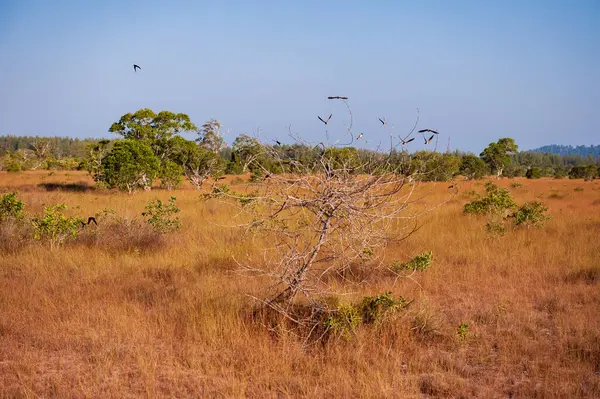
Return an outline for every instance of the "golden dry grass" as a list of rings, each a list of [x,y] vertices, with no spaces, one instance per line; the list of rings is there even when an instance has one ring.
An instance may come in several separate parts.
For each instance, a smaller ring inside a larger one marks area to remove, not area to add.
[[[516,180],[524,185],[513,189],[509,179],[498,183],[509,188],[518,202],[542,199],[553,218],[541,229],[517,229],[498,239],[487,235],[481,219],[462,216],[462,206],[470,200],[469,190],[483,191],[482,182],[461,183],[460,192],[449,204],[423,217],[424,226],[409,239],[386,249],[385,258],[404,260],[427,249],[434,252],[434,266],[411,280],[380,277],[361,287],[350,300],[387,291],[416,300],[407,312],[381,326],[360,328],[351,340],[338,340],[307,349],[294,337],[275,338],[249,317],[253,304],[246,294],[262,292],[265,282],[236,274],[233,258],[257,255],[258,248],[242,233],[207,222],[208,218],[226,223],[228,215],[216,205],[206,206],[199,199],[199,193],[188,187],[172,192],[157,190],[130,195],[104,191],[47,191],[38,183],[93,183],[84,173],[43,171],[12,174],[0,172],[0,193],[17,189],[29,212],[39,212],[45,204],[64,202],[78,215],[88,216],[108,207],[129,218],[140,214],[150,199],[177,197],[183,229],[162,239],[120,247],[110,243],[111,237],[95,243],[73,243],[52,252],[42,245],[25,243],[12,250],[3,249],[0,264],[0,397],[457,397],[600,397],[600,183],[577,180]],[[448,195],[447,184],[425,184],[423,189],[432,192],[423,200],[432,205]],[[457,327],[461,322],[469,325],[466,339],[458,338]]]

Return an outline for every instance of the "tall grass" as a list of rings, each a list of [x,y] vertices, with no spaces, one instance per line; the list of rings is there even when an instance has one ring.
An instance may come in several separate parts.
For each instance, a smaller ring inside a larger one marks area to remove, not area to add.
[[[177,197],[182,230],[161,236],[142,224],[88,226],[76,240],[53,252],[22,237],[15,240],[14,226],[1,228],[0,241],[0,396],[15,397],[276,397],[418,397],[424,395],[443,397],[600,397],[600,213],[590,211],[600,199],[600,190],[591,188],[557,200],[545,201],[552,219],[541,229],[513,229],[503,237],[489,236],[480,220],[462,215],[462,208],[472,197],[461,196],[422,219],[423,226],[411,238],[386,248],[385,260],[405,262],[421,252],[433,251],[433,264],[425,271],[405,280],[381,273],[338,300],[346,304],[387,291],[415,300],[407,310],[381,324],[359,327],[350,339],[333,340],[307,347],[302,340],[284,331],[271,331],[251,317],[254,304],[248,295],[263,292],[269,282],[237,273],[236,257],[261,262],[260,244],[240,231],[218,226],[229,222],[228,210],[201,202],[197,191],[185,186],[175,191],[154,190],[133,195],[92,190],[71,190],[37,185],[50,180],[61,183],[92,182],[83,174],[73,172],[0,174],[0,192],[17,189],[29,212],[40,212],[44,205],[65,202],[71,212],[86,217],[109,207],[128,220],[136,220],[150,200]],[[581,181],[527,180],[527,190],[512,191],[518,203],[537,200],[555,190],[572,193]],[[447,185],[428,183],[421,188],[429,194],[424,201],[434,204],[448,195]],[[459,190],[483,192],[482,186],[466,181]],[[457,328],[463,323],[469,326],[463,338],[458,336]],[[501,186],[510,187],[511,181],[499,181]]]

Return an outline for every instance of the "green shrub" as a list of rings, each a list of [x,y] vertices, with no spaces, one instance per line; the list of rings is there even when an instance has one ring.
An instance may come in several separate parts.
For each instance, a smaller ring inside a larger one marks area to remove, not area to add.
[[[176,197],[171,197],[167,204],[158,199],[146,205],[146,211],[142,213],[142,216],[146,218],[147,223],[151,225],[154,229],[156,231],[160,233],[165,233],[177,230],[179,229],[181,225],[178,217],[173,217],[174,214],[180,212],[180,210],[176,205]]]
[[[469,203],[464,206],[464,213],[469,214],[482,215],[487,213],[496,214],[505,214],[517,206],[507,189],[502,188],[489,181],[485,183],[486,196],[479,196],[479,198]]]
[[[512,182],[510,186],[513,188],[519,188],[523,187],[523,184],[519,182]]]
[[[6,168],[7,172],[11,172],[13,173],[22,171],[22,167],[21,167],[20,163],[15,160],[11,160],[7,163]]]
[[[360,325],[377,323],[382,321],[386,315],[409,306],[412,301],[408,301],[401,296],[396,299],[392,297],[391,292],[386,292],[375,297],[365,296],[359,303],[353,304],[344,304],[338,305],[336,310],[323,322],[325,329],[329,332],[347,339],[351,336]]]
[[[542,171],[541,169],[536,167],[531,167],[533,168],[529,168],[526,173],[526,177],[529,179],[538,179],[542,177]]]
[[[358,308],[350,304],[343,304],[338,306],[337,310],[324,322],[324,326],[328,332],[344,337],[343,338],[348,339],[351,335],[362,322],[362,317]]]
[[[17,192],[9,193],[0,196],[0,222],[4,222],[10,219],[17,220],[22,220],[24,213],[24,203],[17,199]]]
[[[51,249],[55,249],[64,243],[65,240],[76,238],[81,227],[84,223],[82,218],[64,215],[63,211],[68,208],[64,203],[51,206],[46,206],[41,216],[34,217],[31,221],[34,228],[34,238],[38,240],[44,240],[49,242]]]
[[[537,202],[526,203],[517,209],[517,210],[512,216],[515,220],[515,225],[537,226],[541,226],[546,221],[550,219],[550,216],[544,214],[548,209],[543,203],[535,201]]]
[[[431,251],[429,251],[418,255],[408,262],[404,263],[400,263],[395,260],[391,267],[393,271],[425,271],[431,264],[433,259],[433,255]]]
[[[466,323],[463,322],[459,324],[457,328],[457,335],[462,339],[466,339],[467,337],[469,327],[470,326]]]
[[[183,172],[183,168],[179,165],[174,162],[166,160],[161,167],[159,178],[160,178],[160,187],[165,189],[170,190],[177,188],[181,185]]]

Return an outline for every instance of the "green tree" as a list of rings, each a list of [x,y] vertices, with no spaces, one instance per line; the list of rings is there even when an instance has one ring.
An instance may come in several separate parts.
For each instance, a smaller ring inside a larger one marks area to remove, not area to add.
[[[526,173],[526,177],[529,179],[538,179],[542,177],[542,171],[540,168],[536,167],[532,167],[528,169]]]
[[[256,162],[263,153],[263,149],[261,144],[257,139],[244,134],[242,134],[236,138],[232,145],[232,149],[236,160],[240,162],[242,166],[242,170],[245,172],[251,164],[258,164]]]
[[[115,123],[110,127],[109,131],[119,135],[126,139],[144,141],[150,145],[155,155],[162,160],[168,157],[170,152],[171,144],[170,139],[182,132],[197,130],[197,127],[191,121],[188,115],[181,113],[175,113],[168,111],[162,111],[157,114],[148,108],[141,109],[132,114],[128,113],[122,116],[119,121]]]
[[[488,147],[484,149],[480,156],[488,165],[491,171],[495,171],[498,179],[501,176],[504,168],[511,163],[511,159],[510,155],[514,154],[518,151],[518,147],[512,138],[501,138],[495,143],[490,143]]]
[[[459,173],[465,177],[470,180],[479,179],[483,177],[487,174],[489,170],[485,162],[480,158],[472,154],[466,154],[461,157],[461,163],[459,169]]]
[[[116,142],[111,152],[102,159],[101,166],[101,173],[97,179],[103,182],[110,188],[116,187],[121,190],[125,190],[131,193],[139,188],[150,190],[154,179],[159,175],[160,169],[160,161],[154,154],[150,146],[146,143],[135,140],[121,140]]]
[[[219,121],[212,118],[211,120],[203,124],[198,134],[199,136],[197,140],[198,144],[204,149],[211,152],[218,153],[223,148],[224,142],[221,132],[221,125]]]
[[[161,182],[159,187],[169,190],[179,187],[181,184],[183,172],[183,168],[176,163],[170,160],[167,160],[162,163],[159,177]]]
[[[201,188],[203,182],[210,176],[217,176],[223,172],[225,162],[218,154],[202,148],[194,142],[185,139],[179,136],[172,138],[173,142],[171,160],[182,167],[183,173],[190,182],[197,188]]]

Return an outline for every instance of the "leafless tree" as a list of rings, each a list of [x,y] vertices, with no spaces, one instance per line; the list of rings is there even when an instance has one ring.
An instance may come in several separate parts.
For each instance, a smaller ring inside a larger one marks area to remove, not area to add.
[[[390,128],[389,146],[380,144],[365,156],[358,156],[358,152],[350,146],[357,144],[352,130],[353,118],[347,99],[335,97],[346,106],[348,117],[343,123],[343,129],[336,138],[326,129],[324,140],[316,144],[304,141],[300,136],[289,131],[293,140],[311,148],[315,156],[308,162],[285,158],[276,148],[261,144],[263,151],[269,152],[284,173],[272,173],[258,162],[253,168],[264,170],[265,180],[252,184],[247,194],[215,190],[215,197],[236,208],[235,224],[257,235],[264,235],[272,245],[263,249],[263,260],[259,263],[238,259],[240,270],[250,274],[270,277],[273,281],[270,291],[259,300],[265,305],[280,312],[290,319],[294,317],[289,310],[301,297],[315,308],[327,306],[319,299],[325,295],[336,294],[361,281],[352,277],[352,268],[357,265],[384,266],[381,250],[391,241],[406,239],[417,227],[417,218],[423,211],[411,211],[413,197],[418,184],[417,171],[411,172],[404,163],[408,161],[398,150],[410,141],[416,126],[406,135],[396,138],[388,124],[383,122],[383,128]],[[330,118],[324,126],[329,129],[335,120]]]

